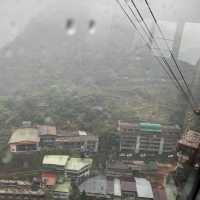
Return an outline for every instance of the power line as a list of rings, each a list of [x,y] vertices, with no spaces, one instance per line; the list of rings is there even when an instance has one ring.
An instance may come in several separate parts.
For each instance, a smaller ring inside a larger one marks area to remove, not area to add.
[[[168,75],[170,79],[174,82],[174,80],[170,73],[168,71],[165,67],[165,65],[163,65],[163,64],[159,59],[158,57],[154,56],[159,63],[160,63],[164,70]],[[140,25],[140,22],[138,18],[133,11],[129,5],[127,4],[129,8],[131,11],[131,12],[135,18],[139,25]],[[144,32],[144,34],[145,32],[148,38],[148,34],[145,28],[141,25],[141,27]],[[152,51],[152,50],[151,46],[147,43],[146,44],[150,51]],[[176,88],[179,90],[178,86],[175,84]],[[139,34],[143,37],[141,33]],[[160,49],[158,45],[157,44],[158,48],[159,49]],[[137,29],[136,25],[134,24],[136,28]],[[150,40],[149,37],[148,39]],[[138,29],[137,31],[139,31]]]
[[[181,92],[183,93],[185,97],[188,101],[191,106],[193,107],[192,102],[191,102],[189,97],[185,90],[183,88],[178,79],[171,68],[170,64],[167,61],[164,57],[165,56],[161,55],[161,58],[163,62],[162,64],[162,62],[156,57],[155,57],[162,66],[164,70],[168,75],[170,79],[174,81],[178,84],[179,88],[178,88],[176,84],[175,85],[177,88],[178,90],[180,87]],[[133,1],[134,0],[131,0],[132,3],[138,14],[140,18],[144,24],[145,25],[145,29],[140,23],[140,21],[127,2],[127,5],[131,12],[138,23],[141,27],[148,39],[150,40],[148,35],[149,33],[151,37],[155,42],[155,43],[159,50],[160,49],[159,44],[158,46],[156,39],[155,41],[154,37],[147,25],[142,16],[140,12],[137,7]],[[164,63],[167,67],[169,69],[170,73],[166,69],[164,65],[163,67],[163,64]],[[151,50],[152,50],[150,45],[147,43],[148,48]],[[139,31],[134,23],[134,27],[136,27],[136,29],[139,33]],[[142,34],[140,32],[140,34],[142,37],[144,39]],[[122,9],[126,12],[124,8]],[[121,3],[120,6],[121,7],[122,7]],[[128,15],[127,12],[126,15]],[[130,17],[129,18],[130,20]],[[131,20],[132,22],[132,19]],[[148,30],[148,33],[147,32]],[[162,55],[162,52],[161,53]]]
[[[161,27],[160,29],[160,25],[159,25],[157,20],[147,0],[145,0],[145,2],[147,6],[154,21],[160,33],[163,38],[166,45],[170,53],[171,57],[175,64],[177,69],[178,69],[178,70],[185,85],[188,92],[191,97],[191,98],[193,102],[195,106],[196,104],[196,102],[191,91],[187,82],[184,77],[180,67],[179,66],[170,48],[169,47],[169,46],[165,38],[164,33],[163,34]]]
[[[149,42],[145,41],[143,34],[139,31],[137,27],[131,18],[125,10],[121,4],[119,0],[116,0],[116,1],[119,5],[123,12],[128,18],[131,23],[135,29],[139,34],[146,44],[146,45],[149,49],[151,52],[151,46],[147,43]],[[158,57],[154,56],[159,63],[160,63],[163,68],[164,71],[168,74],[169,78],[173,80],[174,81],[170,74],[165,67],[165,65],[160,61]],[[177,85],[175,83],[175,85],[177,88],[178,89],[179,89]],[[137,18],[136,15],[135,17]],[[145,29],[144,30],[145,32]]]

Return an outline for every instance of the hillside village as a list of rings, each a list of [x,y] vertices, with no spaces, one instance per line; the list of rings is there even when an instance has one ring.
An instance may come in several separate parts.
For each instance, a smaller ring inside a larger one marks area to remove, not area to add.
[[[24,121],[21,126],[12,131],[7,146],[8,151],[12,156],[12,160],[8,162],[15,162],[22,157],[21,162],[21,174],[14,174],[7,169],[3,169],[6,176],[1,172],[0,177],[0,183],[1,187],[0,192],[0,198],[19,199],[81,199],[121,199],[152,200],[167,200],[168,196],[166,186],[170,177],[179,173],[181,178],[181,166],[189,163],[195,166],[199,162],[200,158],[195,159],[195,152],[188,154],[190,148],[194,148],[199,152],[200,140],[200,133],[191,131],[185,136],[181,136],[181,128],[177,125],[173,125],[169,126],[158,124],[140,122],[136,123],[126,122],[119,120],[116,129],[115,137],[117,142],[115,149],[117,150],[108,156],[104,156],[104,160],[100,159],[103,153],[102,148],[102,139],[98,136],[82,130],[61,130],[57,127],[50,125],[43,125],[33,124],[29,121]],[[31,166],[33,155],[40,157],[35,164]],[[167,137],[167,134],[174,134],[174,138]],[[193,146],[193,139],[196,143]]]

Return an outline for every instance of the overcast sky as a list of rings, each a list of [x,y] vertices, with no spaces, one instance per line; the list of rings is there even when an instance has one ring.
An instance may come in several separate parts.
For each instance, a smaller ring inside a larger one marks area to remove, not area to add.
[[[51,0],[46,1],[38,0],[0,0],[0,48],[4,47],[5,45],[15,39],[15,37],[23,31],[25,27],[31,20],[34,17],[46,7],[48,2],[50,3]]]
[[[59,7],[59,0],[0,0],[0,48],[2,48],[8,44],[8,43],[13,41],[16,37],[18,35],[23,32],[25,28],[35,16],[36,16],[45,9],[53,2],[54,7],[57,3]],[[200,42],[200,25],[193,23],[186,23],[184,31],[182,41],[179,58],[192,64],[196,64],[199,58]],[[168,23],[162,24],[164,30],[167,35],[174,35],[176,26],[174,23]],[[93,8],[95,13],[95,9],[99,8]],[[70,0],[65,0],[68,1],[70,4]],[[91,8],[87,8],[90,10],[91,12]],[[83,0],[86,1],[88,0]]]

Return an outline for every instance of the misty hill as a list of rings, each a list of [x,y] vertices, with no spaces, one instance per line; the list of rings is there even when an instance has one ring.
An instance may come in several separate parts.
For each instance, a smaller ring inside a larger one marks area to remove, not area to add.
[[[116,4],[112,2],[105,4],[105,0],[97,1],[80,2],[79,7],[75,6],[78,1],[74,1],[70,7],[66,7],[66,2],[63,0],[56,4],[50,4],[47,9],[32,20],[22,33],[12,42],[4,48],[0,50],[0,65],[1,69],[0,78],[1,82],[0,87],[0,95],[15,95],[19,92],[25,92],[31,94],[43,91],[52,87],[59,87],[63,89],[67,92],[72,92],[77,91],[82,94],[93,93],[105,96],[109,95],[114,96],[120,105],[134,107],[136,112],[145,119],[157,120],[168,119],[175,112],[181,110],[182,103],[179,107],[178,93],[176,89],[158,64],[134,31]],[[192,78],[194,71],[193,67],[186,63],[181,63],[184,69],[185,74],[188,80]],[[76,30],[76,34],[70,35],[67,33],[66,24],[68,19],[72,19]],[[90,20],[94,20],[95,24],[95,30],[94,34],[90,34],[88,30],[88,25]]]

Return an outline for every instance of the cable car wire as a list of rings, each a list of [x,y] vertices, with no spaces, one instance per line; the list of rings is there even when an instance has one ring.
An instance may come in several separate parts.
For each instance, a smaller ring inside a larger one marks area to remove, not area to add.
[[[178,90],[179,88],[183,94],[188,102],[191,106],[193,109],[193,105],[188,95],[180,83],[176,76],[171,68],[171,67],[165,58],[163,56],[162,59],[163,63],[160,61],[158,57],[154,56],[156,59],[161,65],[164,70],[168,75],[170,79],[174,82],[174,80],[177,84],[177,85],[175,84],[176,88],[177,87],[179,86]],[[133,26],[139,34],[141,37],[145,42],[150,51],[152,51],[151,47],[148,43],[144,38],[143,34],[140,32],[132,19],[122,5],[119,0],[116,0],[116,1],[119,5],[123,12],[127,17]],[[165,67],[165,65],[166,65],[170,72],[170,74]],[[135,14],[133,15],[135,16],[137,21],[139,22],[138,19]],[[133,14],[133,13],[135,12],[131,13]]]
[[[173,53],[170,48],[165,38],[165,36],[155,16],[152,9],[151,8],[148,2],[148,0],[145,0],[145,2],[152,17],[160,33],[163,38],[164,41],[166,45],[168,50],[169,50],[170,54],[170,55],[172,59],[175,64],[175,65],[178,70],[178,72],[179,72],[184,83],[188,92],[191,97],[192,101],[193,101],[194,105],[197,105],[196,101],[188,84],[186,80],[185,79],[180,67],[177,62],[173,54]],[[132,1],[134,0],[130,0]]]
[[[163,62],[166,64],[170,72],[174,74],[171,75],[176,79],[176,81],[181,89],[182,93],[183,91],[184,90],[175,74],[174,73],[170,65],[166,59],[165,59],[161,49],[160,48],[154,36],[151,32],[151,31],[148,26],[139,10],[133,0],[131,0],[131,2],[133,5],[145,27],[145,28],[141,25],[139,20],[136,15],[132,9],[129,5],[127,2],[127,4],[132,13],[140,26],[141,26],[145,33],[146,34],[151,36],[152,40],[153,41],[154,41],[157,47],[161,53]],[[192,99],[191,92],[189,92],[191,90],[188,90],[188,92],[190,95],[186,94],[186,96],[184,91],[184,96],[186,97],[187,95],[187,99],[191,102],[190,103],[192,106],[193,107],[194,100]],[[169,46],[167,46],[169,51],[171,52],[169,48]],[[173,58],[175,57],[172,54]],[[190,101],[190,97],[191,95],[191,100]],[[183,75],[182,76],[184,79]]]
[[[151,32],[151,31],[148,26],[139,10],[133,0],[131,0],[131,4],[132,3],[140,18],[148,32],[147,34],[149,34],[151,36],[152,40],[152,42],[153,40],[160,51],[163,58],[164,58],[164,56],[161,49],[160,48],[154,36]],[[173,72],[173,77],[177,76],[174,74],[172,69],[170,65],[165,58],[164,63],[168,66],[168,70],[169,69],[172,74]],[[187,92],[191,95],[189,96],[190,95],[187,95],[187,99],[190,99],[190,96],[191,96],[191,100],[190,100],[193,105],[194,101],[192,98],[191,93],[192,92]],[[167,48],[171,53],[171,51],[168,45],[167,46],[169,48]],[[127,5],[130,7],[128,8],[132,10],[130,6],[128,4],[127,2]],[[172,54],[173,58],[175,57]],[[182,74],[183,79],[185,80],[183,76]],[[138,23],[140,24],[139,20]],[[182,91],[182,86],[181,89]],[[188,91],[190,91],[189,89]],[[135,14],[134,15],[135,17]]]

